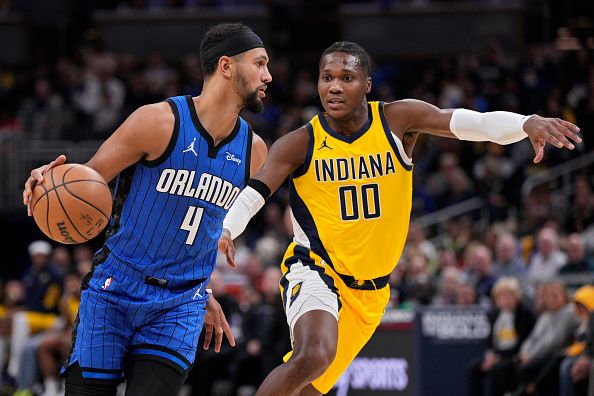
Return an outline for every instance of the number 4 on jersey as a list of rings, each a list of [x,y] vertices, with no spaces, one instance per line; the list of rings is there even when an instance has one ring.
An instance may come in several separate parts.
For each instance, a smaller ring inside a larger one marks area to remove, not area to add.
[[[204,208],[192,206],[190,205],[180,228],[181,229],[189,232],[185,243],[189,245],[193,244],[200,225],[201,220]]]

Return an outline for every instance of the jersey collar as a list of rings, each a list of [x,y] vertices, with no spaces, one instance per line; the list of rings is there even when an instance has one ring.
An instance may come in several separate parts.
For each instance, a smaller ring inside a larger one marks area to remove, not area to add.
[[[352,143],[365,134],[369,129],[372,124],[373,120],[373,113],[370,105],[368,102],[368,118],[361,128],[358,131],[351,135],[345,135],[338,132],[331,128],[324,117],[324,112],[319,112],[318,117],[322,127],[328,134],[337,139],[343,141],[347,143]]]
[[[207,143],[208,147],[208,156],[211,158],[215,158],[220,148],[224,146],[230,142],[235,138],[239,131],[241,126],[240,117],[238,117],[234,128],[230,134],[217,145],[214,145],[214,141],[212,137],[200,122],[198,117],[196,111],[193,100],[191,95],[187,95],[185,96],[191,117],[193,123],[195,127]]]

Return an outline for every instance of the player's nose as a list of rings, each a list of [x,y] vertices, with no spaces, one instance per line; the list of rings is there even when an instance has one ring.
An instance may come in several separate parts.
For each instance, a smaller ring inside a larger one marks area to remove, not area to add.
[[[340,83],[337,79],[335,79],[331,81],[329,89],[331,93],[338,93],[342,92],[343,89],[341,84]]]
[[[262,81],[265,83],[270,83],[272,81],[272,77],[270,73],[268,68],[266,66],[264,74],[262,77]]]

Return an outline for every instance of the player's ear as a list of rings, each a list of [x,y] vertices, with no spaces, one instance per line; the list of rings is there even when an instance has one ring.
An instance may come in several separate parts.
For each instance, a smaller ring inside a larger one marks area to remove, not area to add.
[[[219,60],[218,67],[221,72],[221,73],[225,78],[230,79],[232,76],[233,68],[232,63],[233,63],[230,57],[226,56],[222,56]]]
[[[369,77],[367,77],[367,81],[366,94],[369,94],[371,90],[372,84],[372,79],[369,75]]]

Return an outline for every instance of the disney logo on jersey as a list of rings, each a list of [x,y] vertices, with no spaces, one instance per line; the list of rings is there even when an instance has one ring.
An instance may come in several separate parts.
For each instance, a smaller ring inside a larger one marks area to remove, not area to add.
[[[162,170],[158,181],[155,188],[159,192],[178,196],[193,197],[208,202],[225,209],[229,209],[240,192],[240,188],[234,185],[230,182],[219,177],[205,172],[200,175],[197,183],[194,183],[196,171],[191,171],[184,169],[174,169],[168,168]]]
[[[239,165],[241,164],[242,160],[239,158],[234,154],[227,151],[226,154],[226,160],[234,162],[236,162],[238,166]]]

